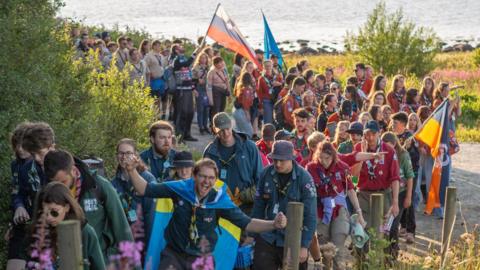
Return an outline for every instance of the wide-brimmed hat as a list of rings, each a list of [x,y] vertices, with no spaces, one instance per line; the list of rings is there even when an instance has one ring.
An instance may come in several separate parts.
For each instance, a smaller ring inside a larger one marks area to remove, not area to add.
[[[274,160],[295,160],[296,158],[294,154],[294,148],[293,144],[289,141],[281,140],[273,142],[272,151],[268,156],[270,158]]]
[[[178,152],[174,155],[173,162],[171,165],[172,168],[177,168],[194,167],[194,162],[193,158],[192,153],[191,153],[187,151],[181,151],[179,152]]]

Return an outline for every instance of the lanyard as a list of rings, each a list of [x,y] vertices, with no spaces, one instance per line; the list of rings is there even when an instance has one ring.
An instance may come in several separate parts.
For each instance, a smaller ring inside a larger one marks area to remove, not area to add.
[[[222,164],[222,167],[227,167],[231,164],[228,164],[236,157],[236,153],[234,152],[226,161],[224,160],[220,157],[219,160]]]
[[[143,64],[142,66],[141,62],[139,62],[140,66],[140,68],[141,69],[137,68],[136,64],[133,64],[133,66],[137,72],[138,75],[142,75],[143,73]]]

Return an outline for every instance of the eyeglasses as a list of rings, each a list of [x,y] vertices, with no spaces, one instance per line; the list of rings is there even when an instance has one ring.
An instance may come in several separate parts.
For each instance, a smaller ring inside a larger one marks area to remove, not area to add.
[[[210,181],[213,181],[217,178],[214,176],[208,176],[200,173],[196,175],[198,176],[197,177],[200,179],[206,179]]]
[[[127,156],[125,157],[130,157],[134,155],[134,153],[132,152],[117,152],[117,155],[120,157]]]

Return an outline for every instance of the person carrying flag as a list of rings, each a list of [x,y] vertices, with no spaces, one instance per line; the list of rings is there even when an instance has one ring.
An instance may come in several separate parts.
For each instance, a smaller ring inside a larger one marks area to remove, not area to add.
[[[141,196],[156,198],[172,198],[174,205],[173,214],[168,225],[165,230],[164,234],[167,244],[161,255],[159,269],[167,269],[171,266],[175,269],[191,269],[193,262],[199,257],[213,250],[218,238],[216,231],[218,226],[218,218],[224,218],[237,226],[250,232],[259,233],[286,228],[287,218],[282,212],[278,212],[273,220],[263,220],[248,217],[232,202],[227,193],[227,187],[221,182],[217,182],[218,176],[218,168],[213,160],[205,158],[197,162],[193,170],[193,179],[161,183],[146,182],[138,173],[136,169],[140,161],[137,157],[132,156],[127,162],[126,168],[135,189]],[[210,249],[200,242],[207,239]]]

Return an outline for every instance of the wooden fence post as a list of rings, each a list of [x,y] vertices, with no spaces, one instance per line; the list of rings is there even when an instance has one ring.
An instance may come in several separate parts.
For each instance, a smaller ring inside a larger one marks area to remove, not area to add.
[[[457,191],[456,187],[452,187],[448,186],[446,192],[445,202],[444,204],[445,208],[443,224],[442,231],[442,236],[441,259],[441,266],[443,270],[445,262],[446,257],[446,253],[449,247],[452,234],[456,217],[456,195]]]
[[[370,222],[372,228],[374,228],[377,233],[377,237],[381,237],[381,233],[380,229],[383,224],[384,208],[384,195],[380,193],[374,193],[370,195],[370,218],[371,220],[366,222]]]
[[[287,226],[285,230],[285,239],[284,248],[283,265],[282,269],[287,270],[298,270],[299,266],[299,256],[301,243],[301,239],[303,223],[303,217],[304,207],[303,203],[295,202],[289,202],[287,208]]]
[[[80,230],[80,222],[77,220],[68,220],[60,223],[57,227],[57,237],[58,253],[60,260],[59,270],[83,270],[82,242]]]

